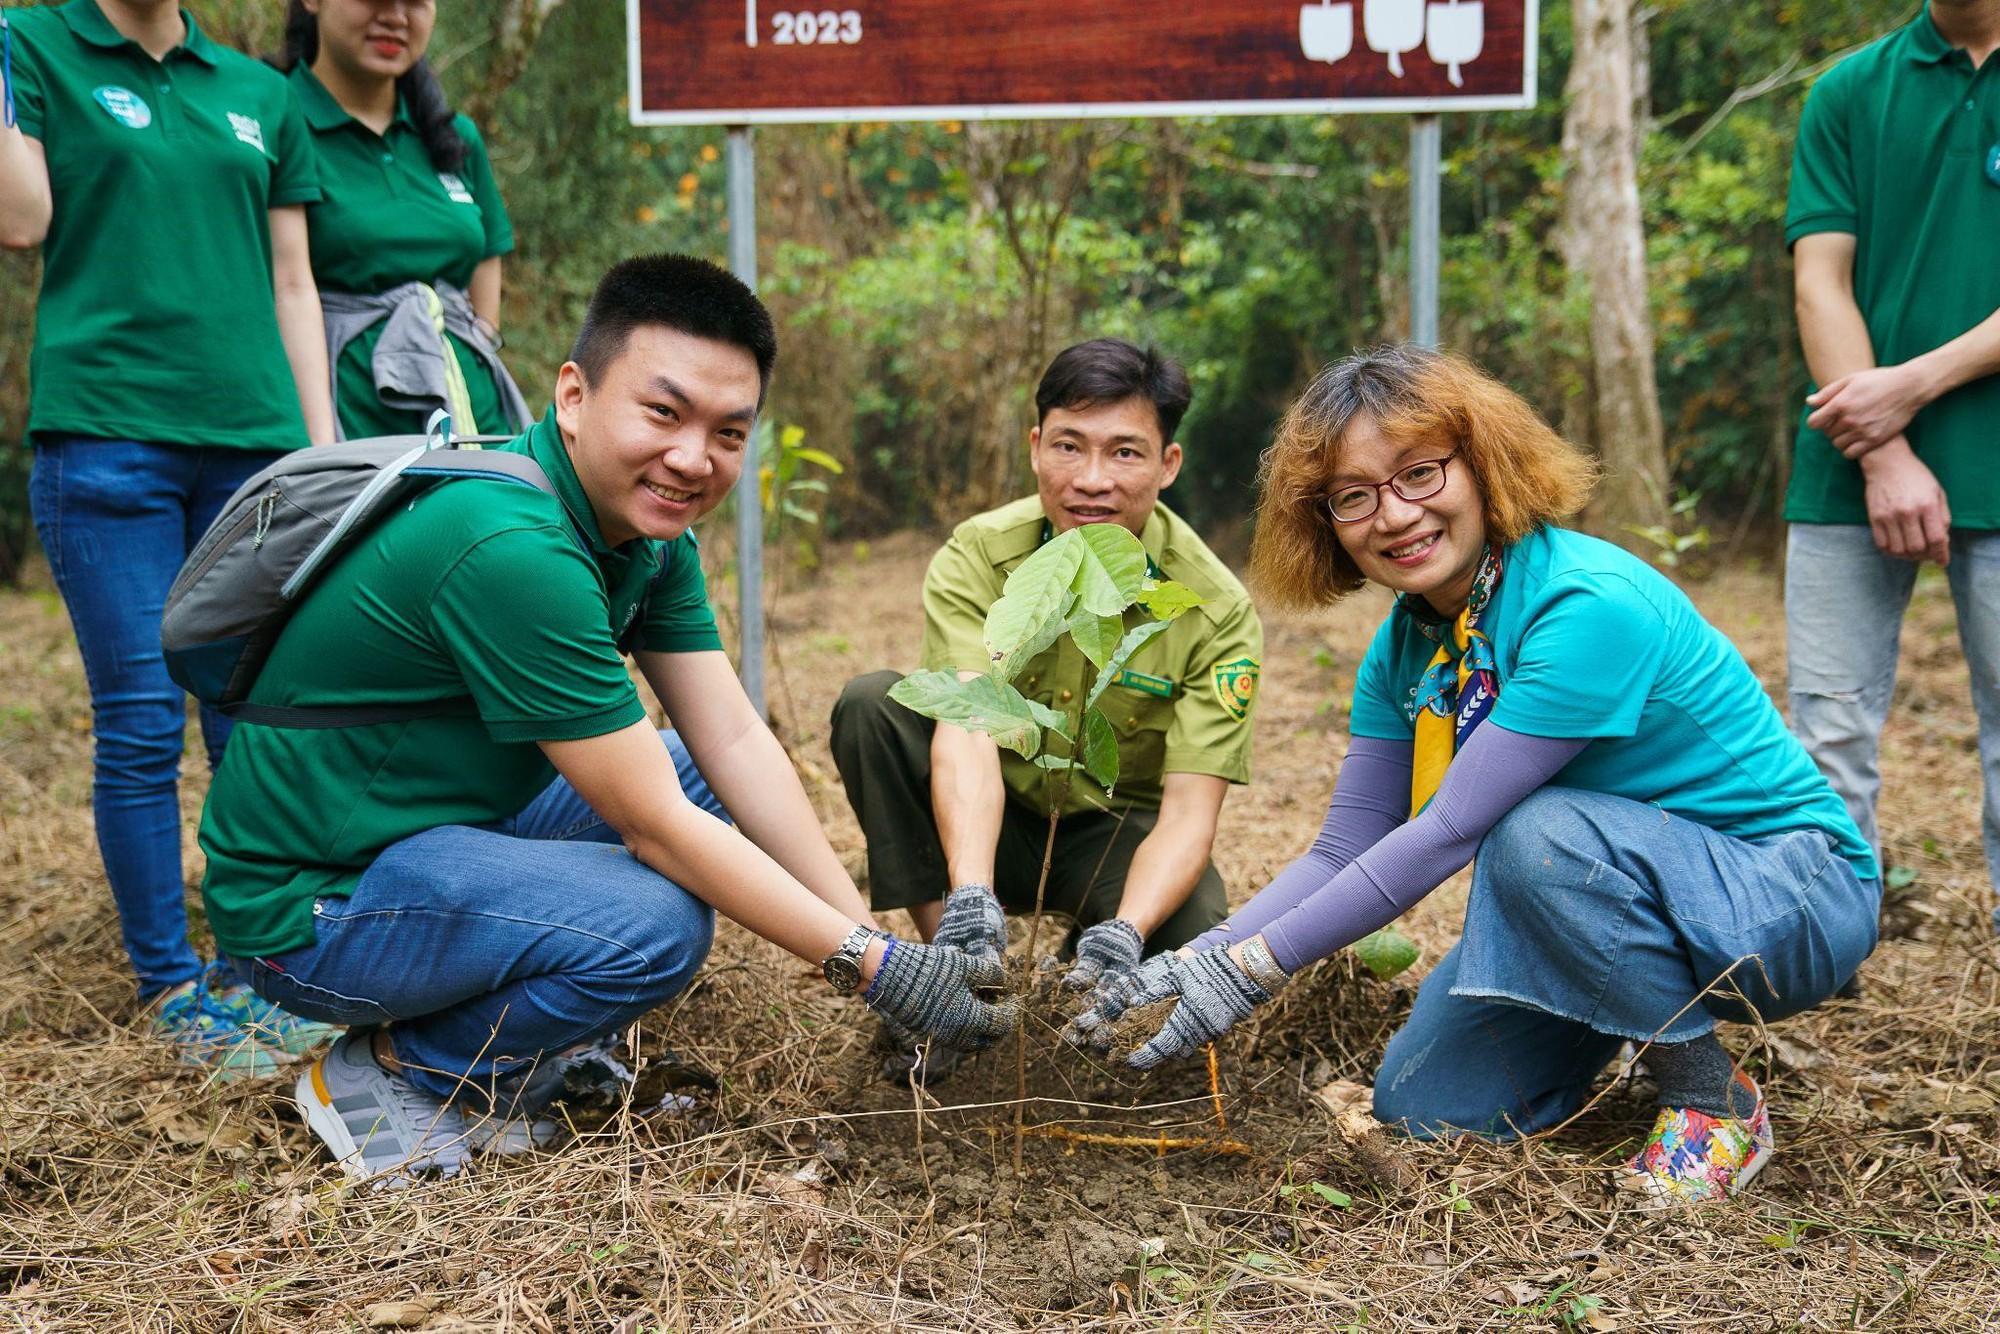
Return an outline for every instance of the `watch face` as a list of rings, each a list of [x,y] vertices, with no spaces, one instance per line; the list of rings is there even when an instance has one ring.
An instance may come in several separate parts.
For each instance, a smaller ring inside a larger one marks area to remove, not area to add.
[[[822,966],[825,979],[839,992],[850,992],[859,984],[861,977],[858,961],[837,955],[824,961]]]

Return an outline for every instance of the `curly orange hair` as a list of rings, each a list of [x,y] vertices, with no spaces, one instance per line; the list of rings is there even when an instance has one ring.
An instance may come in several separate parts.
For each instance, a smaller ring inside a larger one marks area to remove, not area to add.
[[[1259,464],[1260,495],[1252,552],[1252,579],[1259,592],[1282,606],[1323,607],[1358,589],[1366,581],[1340,543],[1325,505],[1338,464],[1341,443],[1354,420],[1365,415],[1386,439],[1401,446],[1426,441],[1466,462],[1481,495],[1488,540],[1504,545],[1582,508],[1598,477],[1595,459],[1557,434],[1522,398],[1486,373],[1454,354],[1404,344],[1363,351],[1324,368],[1290,407]]]

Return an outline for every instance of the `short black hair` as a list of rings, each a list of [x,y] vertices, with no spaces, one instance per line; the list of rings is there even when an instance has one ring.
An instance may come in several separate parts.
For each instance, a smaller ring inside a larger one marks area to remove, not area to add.
[[[1182,365],[1150,346],[1144,349],[1122,339],[1100,338],[1073,345],[1057,355],[1045,371],[1035,395],[1038,423],[1056,408],[1077,411],[1141,396],[1153,404],[1161,427],[1163,445],[1172,442],[1191,401],[1191,386]]]
[[[598,283],[569,356],[594,383],[623,351],[632,329],[653,325],[742,348],[755,358],[762,391],[768,388],[777,353],[776,329],[768,310],[745,283],[713,262],[692,255],[664,253],[629,258],[613,266]]]

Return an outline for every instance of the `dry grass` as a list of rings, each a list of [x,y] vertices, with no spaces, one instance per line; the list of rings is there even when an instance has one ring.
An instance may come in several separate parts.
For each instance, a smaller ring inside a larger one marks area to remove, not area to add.
[[[696,1122],[621,1121],[559,1152],[392,1197],[349,1191],[290,1110],[286,1081],[208,1089],[130,1031],[129,985],[90,832],[87,702],[61,608],[44,586],[0,600],[0,987],[0,1328],[161,1330],[425,1328],[497,1330],[1118,1327],[1322,1329],[1965,1329],[2000,1326],[2000,963],[1987,928],[1972,717],[1942,581],[1924,580],[1904,641],[1904,681],[1886,745],[1888,860],[1917,874],[1891,901],[1888,936],[1864,971],[1865,995],[1758,1033],[1729,1030],[1767,1081],[1780,1149],[1750,1199],[1691,1218],[1635,1214],[1601,1186],[1650,1119],[1643,1089],[1616,1087],[1563,1135],[1509,1147],[1381,1147],[1313,1093],[1365,1081],[1410,995],[1331,961],[1220,1050],[1229,1127],[1249,1156],[1146,1153],[1038,1137],[1019,1182],[1007,1168],[1012,1055],[986,1056],[925,1107],[870,1077],[870,1024],[856,1003],[830,998],[804,967],[727,928],[700,984],[638,1035],[649,1053],[666,1041],[722,1078],[722,1090]],[[1379,606],[1271,624],[1257,785],[1231,798],[1218,860],[1240,896],[1306,842],[1338,761],[1350,675]],[[812,777],[829,780],[822,720],[846,676],[914,658],[924,543],[900,538],[782,598],[775,624],[784,668],[775,703]],[[1215,1130],[1205,1069],[1139,1081],[1053,1050],[1035,1033],[1031,1120],[1093,1134],[1202,1136]],[[1734,570],[1694,591],[1772,686],[1782,677],[1782,623],[1770,575]],[[1451,940],[1464,899],[1457,883],[1422,904],[1408,925],[1432,959]],[[841,852],[859,865],[859,840],[835,785],[818,794]]]

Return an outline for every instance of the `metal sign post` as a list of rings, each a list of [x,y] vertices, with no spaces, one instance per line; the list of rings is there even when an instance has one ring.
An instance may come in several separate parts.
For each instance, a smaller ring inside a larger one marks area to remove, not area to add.
[[[1410,174],[1410,339],[1424,348],[1438,346],[1440,243],[1440,191],[1441,131],[1437,114],[1420,114],[1411,118],[1409,166]]]
[[[742,472],[737,487],[737,565],[740,638],[738,671],[748,698],[760,716],[766,716],[764,682],[763,537],[758,431],[752,430],[744,448]],[[746,124],[729,127],[726,144],[728,255],[731,271],[754,290],[757,284],[753,131]]]

